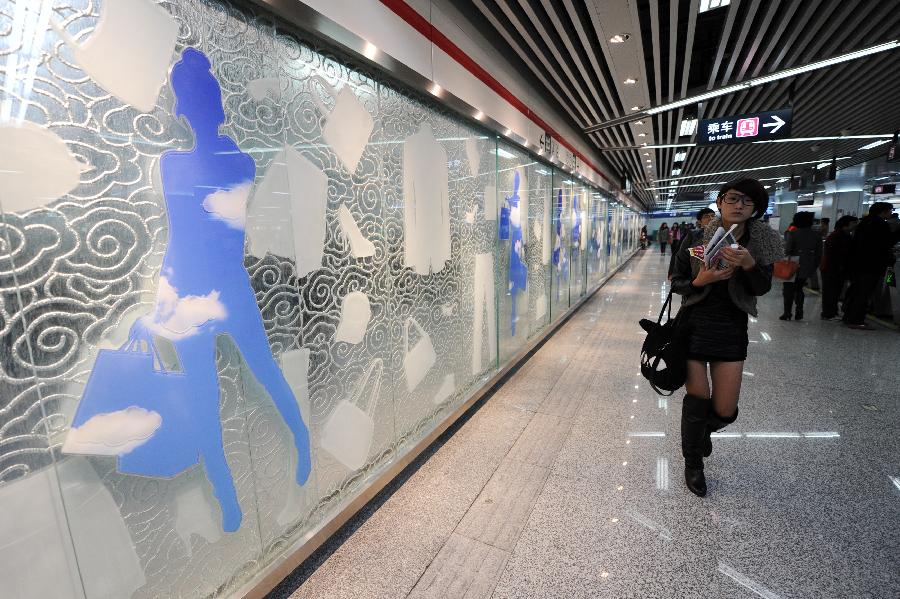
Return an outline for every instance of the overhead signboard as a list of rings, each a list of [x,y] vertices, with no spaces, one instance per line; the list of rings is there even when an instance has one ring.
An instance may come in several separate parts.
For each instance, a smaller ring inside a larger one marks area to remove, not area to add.
[[[791,130],[792,108],[780,109],[780,110],[701,120],[697,133],[697,145],[716,145],[763,141],[790,137]]]

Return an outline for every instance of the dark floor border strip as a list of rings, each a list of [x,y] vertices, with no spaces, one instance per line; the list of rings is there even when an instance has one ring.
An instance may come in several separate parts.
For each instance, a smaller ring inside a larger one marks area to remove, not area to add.
[[[318,549],[340,530],[348,521],[365,507],[393,480],[404,475],[404,471],[448,429],[475,407],[480,400],[491,395],[493,391],[504,383],[517,370],[589,300],[601,289],[640,252],[635,251],[610,273],[592,290],[583,296],[555,321],[550,323],[542,334],[531,340],[501,369],[404,455],[400,456],[355,497],[348,499],[333,517],[299,539],[278,558],[258,573],[248,582],[228,596],[232,599],[263,599]]]

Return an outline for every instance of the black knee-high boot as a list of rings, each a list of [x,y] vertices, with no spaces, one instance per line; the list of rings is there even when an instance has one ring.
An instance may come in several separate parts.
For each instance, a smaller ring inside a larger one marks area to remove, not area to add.
[[[684,397],[681,422],[682,451],[685,461],[685,477],[686,485],[692,493],[701,497],[705,496],[707,489],[703,469],[703,454],[706,432],[709,399],[688,394]]]
[[[736,408],[733,416],[729,419],[725,419],[719,416],[715,411],[711,401],[710,400],[708,409],[703,453],[704,457],[709,457],[712,452],[711,434],[735,422],[738,416],[738,409]]]

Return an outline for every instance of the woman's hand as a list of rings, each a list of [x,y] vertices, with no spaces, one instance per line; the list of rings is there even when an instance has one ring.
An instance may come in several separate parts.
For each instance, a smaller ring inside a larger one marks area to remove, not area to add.
[[[702,287],[710,284],[729,279],[734,273],[734,267],[729,264],[726,268],[720,269],[710,269],[701,264],[700,271],[691,284],[696,287]]]
[[[752,269],[756,264],[755,260],[746,248],[739,246],[736,249],[729,247],[722,248],[720,255],[721,259],[730,265],[735,268],[739,267],[748,270]]]

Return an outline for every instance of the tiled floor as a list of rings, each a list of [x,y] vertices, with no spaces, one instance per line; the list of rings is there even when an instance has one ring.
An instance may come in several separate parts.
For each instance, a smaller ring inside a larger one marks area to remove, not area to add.
[[[643,335],[636,320],[657,313],[666,292],[664,259],[649,251],[635,258],[457,430],[353,521],[276,590],[270,598],[549,598],[895,598],[900,597],[900,334],[892,330],[854,331],[813,318],[799,322],[780,322],[780,288],[761,300],[759,320],[750,323],[751,354],[746,364],[740,419],[714,439],[714,454],[706,463],[710,494],[701,500],[684,489],[679,444],[680,395],[659,398],[638,374],[638,354]],[[806,314],[818,315],[818,297],[807,297]]]

